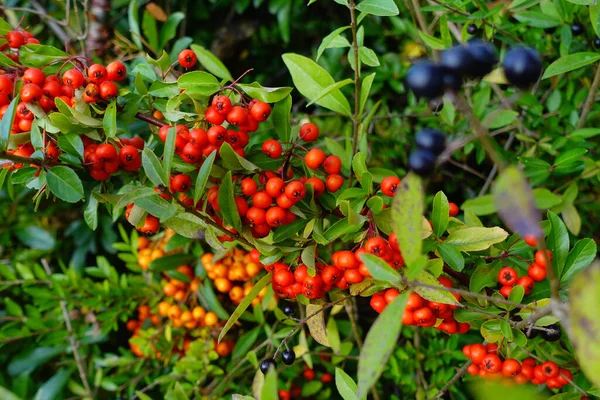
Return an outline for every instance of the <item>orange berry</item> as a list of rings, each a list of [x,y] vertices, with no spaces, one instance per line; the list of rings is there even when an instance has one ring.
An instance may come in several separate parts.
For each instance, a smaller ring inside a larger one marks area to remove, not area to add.
[[[204,308],[199,306],[197,306],[193,308],[192,313],[193,317],[196,321],[200,321],[203,320],[206,314],[206,312]]]
[[[218,319],[217,315],[213,312],[207,312],[204,318],[204,324],[207,326],[212,326],[218,323]]]
[[[175,301],[180,302],[184,301],[186,296],[186,292],[183,290],[178,290],[173,297]]]
[[[181,308],[177,305],[172,305],[169,309],[168,313],[168,317],[171,319],[179,319],[180,315],[181,317],[182,312]]]
[[[168,315],[169,310],[171,306],[171,304],[165,301],[158,303],[158,311],[159,315],[163,316],[163,317]]]

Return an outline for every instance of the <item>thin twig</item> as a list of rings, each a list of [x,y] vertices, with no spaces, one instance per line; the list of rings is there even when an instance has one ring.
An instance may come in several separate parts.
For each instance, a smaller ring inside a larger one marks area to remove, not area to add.
[[[439,399],[443,397],[444,395],[450,388],[455,383],[467,372],[468,367],[472,364],[472,360],[468,360],[456,373],[448,382],[432,399]]]
[[[69,315],[66,304],[66,301],[60,301],[60,305],[65,323],[69,336],[69,340],[73,353],[79,374],[83,385],[87,395],[90,399],[94,399],[93,393],[90,386],[86,376],[86,372],[81,358],[78,349],[78,342],[75,341],[75,339]],[[46,259],[44,257],[41,262],[46,273],[50,276],[53,274]]]
[[[596,93],[600,84],[600,64],[596,66],[596,70],[594,78],[587,97],[576,128],[579,129],[583,128],[585,125],[585,121],[595,101]]]
[[[355,10],[356,5],[354,0],[351,0],[349,5],[351,20],[352,37],[353,39],[352,47],[354,55],[354,113],[352,117],[353,129],[352,152],[352,158],[356,154],[358,146],[359,125],[362,118],[360,114],[360,91],[361,87],[360,70],[360,63],[358,51],[357,34],[358,29]],[[349,177],[349,186],[352,186],[353,174],[351,173]]]

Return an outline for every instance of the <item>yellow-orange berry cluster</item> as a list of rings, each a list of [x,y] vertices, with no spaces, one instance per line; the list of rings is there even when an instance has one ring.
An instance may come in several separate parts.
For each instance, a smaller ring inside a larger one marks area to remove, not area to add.
[[[207,273],[208,278],[212,280],[216,290],[222,293],[227,293],[233,304],[238,305],[245,296],[249,293],[253,286],[251,280],[261,272],[262,267],[250,258],[250,253],[240,249],[234,249],[218,260],[213,263],[213,254],[209,253],[203,255],[201,259],[202,264]],[[253,300],[253,304],[258,304],[266,293],[266,288],[259,293],[258,297]]]

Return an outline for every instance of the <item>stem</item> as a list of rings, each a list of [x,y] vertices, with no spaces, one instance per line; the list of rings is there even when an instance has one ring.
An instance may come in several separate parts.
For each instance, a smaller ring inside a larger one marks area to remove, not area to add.
[[[144,114],[143,114],[139,112],[134,116],[138,119],[146,122],[152,125],[159,127],[167,126],[168,124],[155,118],[152,116]]]
[[[80,377],[88,398],[93,400],[94,396],[86,376],[86,372],[80,355],[78,349],[79,343],[75,341],[75,338],[66,304],[66,301],[60,301],[60,305],[65,323],[69,336],[69,340]],[[49,276],[53,274],[46,259],[42,257],[41,262],[44,269]]]
[[[41,167],[41,166],[45,166],[44,162],[43,160],[35,159],[27,157],[19,156],[5,152],[0,152],[0,159],[10,160],[11,161],[22,164],[34,164]]]
[[[444,395],[450,388],[453,384],[457,382],[467,371],[468,367],[472,364],[472,360],[468,360],[457,372],[448,382],[433,398],[434,399],[441,399]]]
[[[360,91],[361,87],[360,70],[360,65],[358,52],[357,33],[358,28],[357,23],[355,9],[356,6],[355,1],[351,0],[349,5],[351,20],[352,38],[353,40],[352,47],[354,55],[354,84],[355,88],[354,93],[354,113],[352,117],[353,128],[352,153],[353,158],[357,151],[359,130],[359,124],[362,117],[360,114]],[[353,174],[350,173],[349,180],[349,186],[352,186]]]
[[[587,97],[576,128],[579,129],[583,128],[585,125],[585,121],[591,109],[594,102],[596,93],[600,84],[600,65],[597,65],[595,75]]]

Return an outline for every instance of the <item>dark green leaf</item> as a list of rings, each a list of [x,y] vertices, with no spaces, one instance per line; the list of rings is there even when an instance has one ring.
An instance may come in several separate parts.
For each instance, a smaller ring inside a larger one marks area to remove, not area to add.
[[[164,181],[165,175],[163,166],[161,162],[151,149],[145,148],[142,152],[142,164],[145,172],[147,176],[153,184],[157,187],[161,185],[169,188],[169,181]]]
[[[453,269],[457,271],[462,271],[464,267],[465,263],[462,253],[453,246],[445,243],[438,246],[438,250],[443,260]]]
[[[265,87],[261,86],[258,82],[254,82],[250,84],[237,84],[236,86],[253,98],[268,103],[276,103],[286,98],[291,92],[293,88],[287,87]]]
[[[268,274],[263,277],[255,284],[250,292],[244,298],[241,302],[228,320],[226,324],[221,331],[219,335],[218,341],[220,342],[221,340],[240,317],[248,307],[261,290],[269,284],[271,280],[271,274]]]
[[[440,191],[435,195],[433,203],[432,220],[433,225],[434,233],[438,238],[442,236],[446,230],[448,225],[449,215],[449,206],[447,198],[445,194]]]
[[[377,318],[367,333],[364,344],[361,350],[358,365],[358,384],[357,397],[361,398],[366,397],[369,390],[377,381],[383,371],[392,352],[396,346],[402,324],[402,318],[410,290],[405,290],[391,302]]]
[[[75,172],[71,168],[63,166],[55,166],[47,171],[46,176],[48,187],[53,194],[62,200],[71,203],[77,202],[83,198],[83,186],[81,181]]]
[[[72,369],[60,368],[56,374],[42,385],[37,391],[35,395],[34,400],[42,400],[53,399],[58,398],[63,388],[68,382],[69,378],[73,371]]]
[[[575,275],[590,265],[597,255],[597,248],[596,243],[591,239],[587,238],[578,241],[573,247],[566,258],[565,265],[561,275],[561,283],[568,283]]]
[[[559,277],[563,275],[566,261],[568,254],[570,241],[569,240],[569,235],[565,226],[561,219],[554,213],[548,210],[548,217],[551,227],[551,232],[547,239],[548,248],[552,251],[552,260]]]
[[[364,0],[359,3],[356,7],[357,10],[368,14],[379,16],[394,16],[399,14],[398,8],[393,0]]]
[[[191,254],[186,254],[180,253],[178,254],[166,255],[151,261],[149,267],[151,271],[160,272],[165,271],[174,270],[180,266],[186,265],[196,260],[195,256]]]
[[[546,79],[550,77],[572,71],[579,68],[586,66],[600,60],[600,54],[593,52],[581,52],[579,53],[571,54],[561,57],[550,64],[545,71],[541,79]]]
[[[194,204],[197,204],[199,200],[202,196],[204,194],[204,190],[208,181],[210,174],[217,152],[213,151],[204,161],[198,173],[195,183],[194,188],[194,192],[193,196]]]
[[[393,229],[397,236],[399,245],[404,259],[409,268],[414,261],[421,255],[422,249],[422,229],[423,207],[423,191],[421,178],[410,172],[402,181],[396,192],[393,202],[392,209],[392,215]]]
[[[200,64],[209,72],[217,77],[231,81],[234,81],[230,73],[223,63],[209,51],[203,47],[195,44],[190,47],[195,53]]]
[[[243,230],[240,217],[235,201],[231,170],[228,172],[223,179],[218,192],[218,200],[223,218],[224,222],[239,231]]]
[[[20,100],[19,94],[11,102],[5,112],[0,123],[0,150],[6,150],[8,146],[10,134],[13,125],[14,119],[16,112],[16,107]]]
[[[272,118],[273,124],[277,133],[279,137],[282,142],[289,142],[291,139],[291,126],[290,119],[292,103],[292,99],[290,95],[288,95],[282,100],[276,103],[273,108],[272,114]]]

